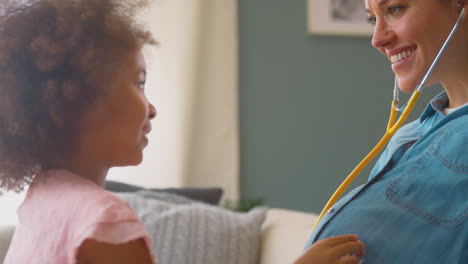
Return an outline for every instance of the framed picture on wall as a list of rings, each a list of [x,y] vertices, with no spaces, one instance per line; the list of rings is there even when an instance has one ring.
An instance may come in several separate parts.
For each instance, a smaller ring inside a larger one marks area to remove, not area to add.
[[[372,26],[367,21],[367,17],[364,0],[308,0],[308,31],[313,34],[326,35],[338,35],[361,36],[371,36],[373,31]]]

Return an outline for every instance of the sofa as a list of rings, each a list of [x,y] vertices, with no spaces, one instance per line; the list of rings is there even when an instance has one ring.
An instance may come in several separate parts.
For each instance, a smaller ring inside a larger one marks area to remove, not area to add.
[[[318,215],[298,211],[283,209],[272,208],[268,209],[265,221],[262,226],[259,264],[285,264],[292,263],[301,253],[313,227],[313,224]],[[0,226],[0,260],[2,264],[12,236],[14,232],[14,226]]]
[[[178,243],[183,248],[189,247],[188,243],[201,245],[206,242],[214,247],[204,245],[200,250],[206,251],[210,254],[216,250],[216,244],[218,240],[209,241],[215,234],[207,236],[203,233],[199,233],[198,241],[189,241],[180,226],[186,226],[188,222],[182,222],[182,216],[188,211],[189,218],[193,218],[195,209],[208,216],[209,220],[214,220],[218,217],[222,217],[221,233],[218,228],[218,235],[222,236],[222,240],[229,240],[230,248],[216,254],[222,256],[214,261],[206,260],[202,263],[217,262],[242,264],[255,262],[256,258],[258,264],[284,264],[291,263],[301,254],[310,234],[317,215],[299,211],[276,208],[256,208],[247,213],[232,212],[216,205],[223,193],[217,188],[210,188],[196,189],[191,188],[179,189],[150,190],[118,183],[112,183],[106,188],[114,192],[133,207],[148,229],[148,231],[155,241],[170,241],[171,246]],[[0,263],[2,263],[15,229],[15,226],[0,226]],[[179,227],[172,233],[168,231],[172,228],[166,221],[155,222],[160,225],[155,230],[151,230],[151,225],[147,225],[149,217],[148,212],[153,212],[158,218],[160,214],[165,218],[169,217],[173,219],[178,217]],[[171,256],[170,260],[164,258],[160,259],[162,264],[187,263],[187,260],[181,260],[182,256],[178,259]],[[241,260],[232,260],[233,256],[240,253],[252,256],[249,261]],[[168,246],[163,252],[167,255],[178,254],[187,254]],[[135,202],[135,198],[143,199],[146,208],[146,212]],[[239,251],[239,245],[232,247],[232,238],[237,237],[238,243],[245,248]],[[213,226],[208,227],[212,230],[206,233],[216,233],[215,226],[217,222],[210,222]],[[171,233],[163,238],[154,235],[154,233]],[[147,207],[153,200],[157,200],[154,207]],[[191,233],[195,229],[199,230],[201,226],[193,226]],[[193,222],[202,222],[201,218]],[[164,203],[170,201],[170,206]],[[174,237],[180,237],[177,242]],[[230,225],[225,222],[236,223]],[[189,255],[189,262],[193,262]],[[223,229],[229,229],[226,233]],[[219,260],[225,258],[230,260],[224,260]]]

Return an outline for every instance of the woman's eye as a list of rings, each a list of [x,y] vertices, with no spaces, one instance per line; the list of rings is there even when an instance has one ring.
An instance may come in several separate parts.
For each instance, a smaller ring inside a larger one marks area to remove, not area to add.
[[[375,26],[376,22],[376,17],[368,17],[367,20],[367,22],[373,26]]]
[[[392,15],[398,15],[402,13],[404,11],[405,7],[406,6],[396,5],[394,6],[392,6],[388,7],[388,12]]]

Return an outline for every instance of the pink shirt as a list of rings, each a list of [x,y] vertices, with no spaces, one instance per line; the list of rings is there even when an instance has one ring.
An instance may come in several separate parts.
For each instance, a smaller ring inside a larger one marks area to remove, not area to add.
[[[142,223],[132,209],[124,202],[110,192],[104,190],[95,183],[64,170],[50,170],[37,175],[29,188],[25,199],[18,210],[19,223],[17,227],[4,263],[9,264],[31,263],[38,264],[75,264],[79,247],[85,239],[92,239],[102,242],[114,244],[125,243],[137,239],[144,238],[151,253],[152,243]]]

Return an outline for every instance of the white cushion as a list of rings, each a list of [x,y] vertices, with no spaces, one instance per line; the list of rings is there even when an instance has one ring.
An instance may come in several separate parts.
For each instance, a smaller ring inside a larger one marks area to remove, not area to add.
[[[283,209],[270,209],[267,213],[266,219],[262,227],[261,244],[261,259],[260,264],[284,264],[291,263],[301,255],[312,231],[313,226],[318,216],[315,214]]]

